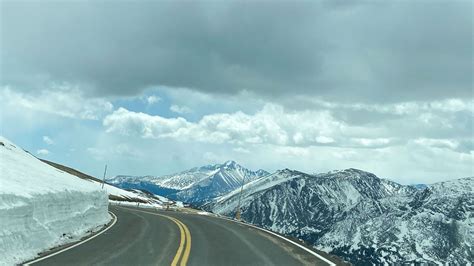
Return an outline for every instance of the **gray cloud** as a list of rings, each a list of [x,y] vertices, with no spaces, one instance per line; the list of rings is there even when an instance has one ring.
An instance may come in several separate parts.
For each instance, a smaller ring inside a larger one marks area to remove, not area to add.
[[[294,94],[325,98],[332,101],[393,102],[409,100],[430,100],[451,97],[472,97],[472,2],[424,1],[409,2],[345,4],[339,1],[314,3],[306,2],[203,2],[107,2],[66,2],[52,1],[47,3],[17,2],[3,2],[1,10],[1,83],[25,89],[36,89],[51,82],[63,81],[78,84],[90,95],[137,95],[146,87],[161,85],[173,87],[185,87],[209,93],[234,94],[245,89],[261,96],[278,100]]]

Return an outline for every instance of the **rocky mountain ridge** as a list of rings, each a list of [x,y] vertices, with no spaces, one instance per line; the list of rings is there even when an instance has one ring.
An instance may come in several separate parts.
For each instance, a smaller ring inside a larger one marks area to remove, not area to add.
[[[188,202],[212,212],[234,218],[241,197],[242,220],[287,235],[298,238],[315,247],[343,258],[356,265],[395,263],[435,263],[464,264],[474,260],[472,249],[474,230],[474,178],[470,177],[427,185],[402,185],[358,169],[337,170],[326,173],[311,174],[289,169],[279,170],[271,174],[262,170],[251,171],[232,161],[226,163],[193,168],[176,174],[159,177],[116,177],[112,182],[124,186],[131,185],[133,189],[142,186],[152,186],[159,189],[157,194]],[[241,180],[244,180],[243,190],[240,195]]]
[[[155,176],[118,176],[108,180],[108,182],[122,188],[133,189],[145,189],[154,193],[174,199],[198,205],[210,201],[215,198],[225,194],[239,187],[244,183],[250,182],[268,174],[269,173],[261,169],[256,171],[252,171],[240,165],[234,161],[228,161],[222,164],[208,165],[194,168],[174,174],[157,177]]]
[[[242,195],[242,218],[246,221],[280,233],[300,238],[318,248],[339,256],[355,264],[380,263],[412,263],[416,262],[464,264],[474,259],[472,251],[474,224],[474,177],[437,183],[423,189],[399,184],[356,169],[349,169],[322,174],[311,175],[296,171],[285,169],[245,185]],[[238,193],[234,191],[205,206],[205,208],[221,215],[233,216],[237,208],[238,200]]]

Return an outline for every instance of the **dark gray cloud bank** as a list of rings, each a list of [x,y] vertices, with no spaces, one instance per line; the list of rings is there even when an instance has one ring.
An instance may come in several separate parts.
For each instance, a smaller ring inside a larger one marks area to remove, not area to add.
[[[91,96],[137,95],[150,86],[184,87],[208,93],[233,94],[246,90],[261,96],[276,99],[285,99],[289,95],[320,97],[327,100],[343,102],[354,101],[376,103],[453,98],[472,98],[473,53],[472,34],[472,1],[407,1],[347,3],[343,1],[295,2],[177,2],[101,1],[73,2],[59,1],[17,2],[1,2],[1,83],[27,90],[37,89],[52,82],[68,82],[79,85]]]

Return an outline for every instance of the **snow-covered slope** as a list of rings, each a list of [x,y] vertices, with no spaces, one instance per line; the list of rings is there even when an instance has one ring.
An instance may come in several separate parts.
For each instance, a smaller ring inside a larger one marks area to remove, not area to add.
[[[301,238],[319,248],[344,258],[355,264],[407,263],[416,262],[464,264],[474,259],[472,250],[474,226],[474,178],[465,178],[431,185],[423,190],[410,186],[404,186],[388,180],[381,179],[370,173],[354,169],[350,169],[322,174],[310,175],[286,169],[250,183],[245,186],[242,198],[242,218],[247,221],[281,233]],[[217,213],[232,216],[236,213],[238,198],[238,189],[204,207]]]
[[[261,192],[278,184],[289,180],[295,178],[305,175],[304,173],[287,169],[283,169],[285,170],[280,170],[274,173],[245,184],[242,191],[242,200],[244,204],[252,200],[254,196]],[[208,203],[214,207],[214,211],[218,213],[224,213],[228,214],[233,212],[237,210],[238,204],[238,200],[240,196],[241,188],[236,188],[236,189],[227,194],[217,198],[214,202]]]
[[[107,193],[95,183],[77,177],[64,172],[44,163],[15,145],[4,137],[0,137],[0,264],[15,264],[35,257],[38,253],[54,246],[62,244],[80,237],[89,231],[98,229],[109,221]]]
[[[202,203],[225,194],[241,186],[242,182],[247,183],[269,174],[265,170],[252,171],[245,168],[233,161],[228,161],[223,164],[209,165],[195,168],[175,174],[158,177],[148,176],[139,177],[133,176],[117,176],[107,182],[123,188],[146,189],[154,193],[190,203]]]
[[[162,207],[166,203],[174,204],[175,203],[166,198],[139,190],[125,190],[114,186],[109,184],[104,184],[104,189],[108,194],[109,200],[114,201],[123,201],[141,203],[147,203],[154,206],[158,207]],[[100,186],[102,183],[96,183]]]
[[[112,184],[122,184],[126,182],[133,183],[148,182],[164,188],[175,190],[182,190],[190,187],[194,184],[204,179],[213,174],[217,170],[212,166],[205,166],[201,167],[198,167],[185,171],[171,175],[159,176],[160,177],[150,176],[126,176],[120,175],[106,181]]]
[[[139,203],[146,203],[153,206],[158,207],[162,206],[164,202],[171,204],[175,203],[171,202],[166,198],[150,193],[146,191],[134,190],[125,190],[114,186],[107,183],[106,182],[103,186],[109,197],[109,200],[114,201],[123,201]],[[102,188],[102,180],[79,171],[73,168],[60,164],[46,160],[42,159],[40,160],[64,172],[71,174],[80,178],[86,180],[90,181],[94,183]]]
[[[187,202],[202,204],[236,189],[237,188],[241,187],[242,183],[248,183],[261,177],[268,174],[266,171],[260,170],[255,172],[245,168],[233,161],[229,161],[220,165],[214,165],[215,170],[207,177],[187,188],[180,191],[176,194],[177,198]]]

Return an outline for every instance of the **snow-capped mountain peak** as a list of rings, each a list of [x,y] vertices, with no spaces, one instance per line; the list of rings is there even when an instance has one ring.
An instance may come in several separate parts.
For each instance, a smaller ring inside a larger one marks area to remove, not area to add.
[[[373,174],[360,170],[351,168],[343,170],[311,175],[288,169],[284,169],[246,184],[242,193],[241,206],[243,220],[277,232],[302,239],[318,248],[342,257],[355,264],[402,264],[409,263],[448,264],[460,265],[472,261],[471,247],[474,243],[472,235],[474,207],[474,178],[465,178],[433,184],[422,190],[409,186],[405,186],[389,180],[379,178]],[[235,190],[204,207],[222,215],[234,216],[238,206],[240,190]]]
[[[263,177],[270,174],[270,173],[262,169],[260,169],[255,172],[259,177]]]
[[[230,160],[220,164],[208,165],[194,168],[174,174],[157,177],[151,176],[129,176],[118,176],[108,181],[114,184],[126,188],[145,188],[148,190],[166,196],[188,202],[203,202],[227,193],[239,187],[244,183],[247,183],[269,174],[263,170],[253,171],[246,168],[234,161]]]
[[[234,161],[232,160],[229,160],[227,161],[223,164],[221,165],[225,167],[235,168],[237,166],[241,166],[239,165]]]

